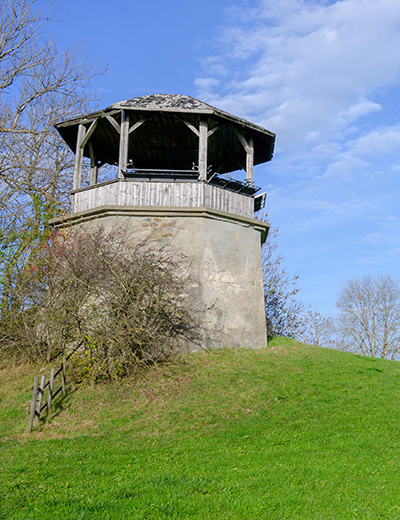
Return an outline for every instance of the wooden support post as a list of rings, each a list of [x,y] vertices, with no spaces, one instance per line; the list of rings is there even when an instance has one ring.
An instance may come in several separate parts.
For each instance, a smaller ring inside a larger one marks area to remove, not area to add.
[[[129,122],[129,112],[122,110],[121,113],[121,129],[120,136],[119,159],[118,178],[124,178],[124,172],[126,172],[128,159],[128,154]]]
[[[98,164],[96,151],[95,151],[91,142],[90,141],[88,145],[89,147],[89,151],[91,163],[90,178],[89,186],[90,185],[91,186],[97,184],[98,180]]]
[[[49,412],[51,407],[52,401],[53,392],[54,384],[54,378],[55,370],[53,366],[50,370],[50,376],[48,390],[48,397],[47,401],[48,411]]]
[[[61,374],[62,378],[62,394],[65,395],[66,395],[66,358],[63,358],[62,363],[62,370]]]
[[[28,427],[28,432],[31,432],[33,427],[33,421],[35,416],[35,412],[37,396],[39,380],[39,376],[35,376],[34,381],[32,396],[32,400],[31,401],[29,418]]]
[[[235,131],[241,143],[245,150],[246,154],[246,181],[251,184],[253,181],[254,153],[254,141],[251,136],[247,141],[244,136],[237,131]]]
[[[206,119],[201,119],[199,127],[199,151],[198,160],[199,176],[199,180],[207,181],[207,144],[208,136],[207,138],[208,130],[208,123]]]
[[[36,412],[36,414],[39,418],[40,416],[41,410],[44,392],[44,390],[46,379],[46,375],[42,375],[40,385],[38,391],[39,395],[38,396]]]
[[[74,169],[74,174],[73,189],[75,190],[81,188],[82,168],[83,152],[83,148],[81,145],[84,139],[85,135],[85,128],[83,124],[79,124],[77,137],[76,150]]]
[[[248,145],[246,149],[246,180],[247,182],[252,184],[253,182],[253,178],[254,156],[254,142],[252,137],[248,141]]]

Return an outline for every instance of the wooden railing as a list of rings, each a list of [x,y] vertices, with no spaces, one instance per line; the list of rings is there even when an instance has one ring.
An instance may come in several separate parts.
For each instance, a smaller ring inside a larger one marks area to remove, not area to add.
[[[50,374],[48,382],[46,384],[46,375],[42,375],[39,384],[39,375],[34,378],[33,390],[29,417],[28,432],[32,432],[34,418],[36,417],[40,418],[41,413],[46,409],[49,412],[54,399],[61,391],[64,396],[66,393],[66,358],[63,358],[62,362],[58,370],[53,367],[50,370]],[[59,375],[61,379],[61,385],[57,388],[55,388],[55,380]],[[47,399],[44,401],[44,396],[47,389]]]
[[[121,179],[117,179],[85,188],[72,192],[72,214],[90,210],[104,206],[158,207],[175,208],[198,208],[198,207],[221,211],[253,219],[254,213],[254,198],[241,192],[233,192],[213,184],[197,182],[165,182],[161,180],[155,181],[132,181]]]

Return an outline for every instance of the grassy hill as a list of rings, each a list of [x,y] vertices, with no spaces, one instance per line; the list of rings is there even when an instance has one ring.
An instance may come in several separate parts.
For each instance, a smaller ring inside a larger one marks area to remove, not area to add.
[[[400,519],[400,363],[368,358],[277,339],[269,348],[257,351],[228,350],[189,356],[148,370],[144,375],[108,385],[76,387],[43,424],[36,423],[34,434],[25,434],[33,375],[40,367],[24,366],[0,369],[0,519],[20,520],[135,519],[324,519]]]

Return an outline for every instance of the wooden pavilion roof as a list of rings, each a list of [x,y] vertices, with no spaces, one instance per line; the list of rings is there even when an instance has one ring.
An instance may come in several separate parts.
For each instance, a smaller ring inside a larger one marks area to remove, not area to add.
[[[208,128],[207,164],[212,166],[212,170],[224,173],[246,168],[246,154],[242,141],[252,139],[254,143],[254,164],[258,164],[271,160],[274,148],[275,134],[262,127],[228,113],[191,97],[182,95],[152,94],[115,103],[107,108],[58,123],[56,128],[73,152],[76,150],[79,125],[85,125],[86,131],[96,120],[96,125],[90,136],[90,145],[96,151],[97,160],[101,163],[118,164],[120,147],[120,126],[123,112],[129,112],[130,128],[128,143],[128,163],[134,168],[190,170],[198,160],[199,141],[196,132],[201,120],[207,120]],[[90,157],[89,145],[84,144],[83,156]]]

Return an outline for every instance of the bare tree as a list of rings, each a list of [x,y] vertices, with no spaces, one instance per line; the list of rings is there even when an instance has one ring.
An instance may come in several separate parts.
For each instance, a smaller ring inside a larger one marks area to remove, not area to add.
[[[94,99],[86,94],[86,87],[98,71],[79,60],[77,49],[60,52],[53,40],[43,36],[44,26],[50,21],[53,13],[44,14],[40,7],[41,2],[37,0],[5,0],[0,5],[0,216],[1,220],[0,245],[1,312],[6,312],[10,305],[14,278],[43,238],[49,235],[48,220],[68,204],[65,197],[71,184],[72,156],[53,126],[58,121],[88,109]]]
[[[304,315],[303,323],[304,325],[300,331],[296,335],[296,339],[308,344],[323,347],[334,348],[336,347],[335,332],[336,331],[334,321],[329,317],[325,317],[316,311],[308,310]]]
[[[278,335],[294,337],[302,331],[304,327],[304,305],[296,298],[300,288],[297,286],[298,276],[290,276],[284,267],[284,258],[278,250],[278,230],[271,230],[263,247],[262,252],[265,309],[267,322],[267,332],[268,336]]]
[[[337,307],[339,311],[338,328],[338,340],[341,348],[368,356],[393,359],[399,357],[400,351],[400,283],[389,276],[380,276],[376,278],[368,276],[361,279],[349,280],[338,296]]]

